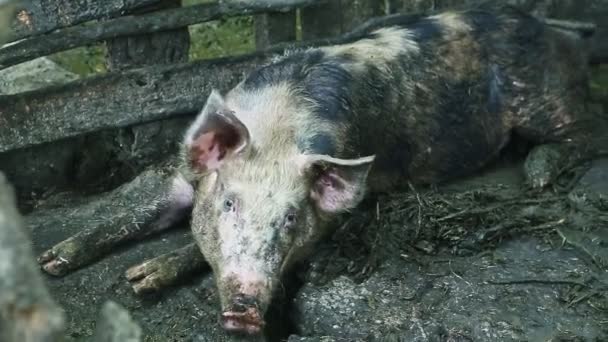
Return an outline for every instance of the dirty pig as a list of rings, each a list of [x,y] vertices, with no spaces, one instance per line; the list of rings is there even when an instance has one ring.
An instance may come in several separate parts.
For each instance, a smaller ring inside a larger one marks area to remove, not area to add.
[[[393,20],[391,25],[371,30],[357,39],[338,45],[290,51],[254,70],[228,93],[211,92],[203,109],[186,132],[180,156],[181,166],[172,181],[163,216],[163,225],[191,212],[191,229],[202,254],[214,272],[221,301],[221,324],[226,330],[255,335],[263,330],[265,313],[283,274],[312,251],[316,242],[335,228],[335,219],[355,209],[367,194],[401,190],[409,183],[420,184],[437,183],[473,173],[496,158],[513,136],[533,143],[528,159],[533,159],[540,148],[553,148],[560,152],[541,155],[553,156],[573,153],[587,139],[584,97],[587,85],[587,61],[582,34],[568,24],[538,19],[507,6],[489,10],[481,9],[447,12],[417,19]],[[533,188],[543,188],[555,177],[553,165],[563,158],[542,161],[546,171],[525,171],[527,181]],[[49,273],[58,265],[51,262],[45,268]]]
[[[433,183],[472,173],[494,159],[514,134],[537,144],[550,143],[574,148],[583,134],[579,128],[584,124],[582,97],[586,84],[586,59],[578,36],[548,26],[536,19],[510,9],[495,12],[476,10],[445,13],[424,18],[406,26],[396,25],[379,29],[356,41],[346,44],[290,52],[253,72],[224,96],[214,90],[203,110],[186,134],[183,156],[187,169],[183,176],[183,184],[194,184],[195,197],[191,224],[194,237],[216,276],[222,307],[221,323],[225,329],[253,333],[261,331],[265,311],[282,274],[297,260],[303,258],[317,240],[332,228],[332,219],[355,208],[368,192],[389,191],[403,187],[406,182]],[[528,176],[531,186],[542,187],[550,181],[550,174]]]

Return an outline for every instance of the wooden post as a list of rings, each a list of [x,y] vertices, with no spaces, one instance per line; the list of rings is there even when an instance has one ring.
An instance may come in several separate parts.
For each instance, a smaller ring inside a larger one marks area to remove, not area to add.
[[[296,10],[283,13],[280,12],[256,15],[254,19],[255,21],[255,34],[256,50],[262,50],[268,48],[268,47],[277,43],[295,41],[296,39]]]
[[[351,30],[368,19],[372,17],[381,15],[383,4],[381,0],[329,0],[324,4],[317,6],[313,6],[301,10],[302,34],[302,39],[304,40],[334,37]]]
[[[324,4],[304,9],[301,10],[302,40],[309,40],[336,36],[342,33],[341,12],[341,4],[342,0],[331,0]]]
[[[138,35],[129,37],[121,37],[106,41],[107,51],[107,64],[109,70],[120,70],[150,65],[158,65],[185,62],[188,60],[188,56],[190,44],[190,40],[188,27],[178,29],[169,31]],[[142,8],[128,14],[135,14],[155,11],[160,9],[173,8],[181,6],[181,0],[165,0],[157,4]]]

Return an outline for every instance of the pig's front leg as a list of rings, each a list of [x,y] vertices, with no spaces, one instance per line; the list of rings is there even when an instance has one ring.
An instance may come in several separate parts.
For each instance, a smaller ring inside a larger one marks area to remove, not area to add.
[[[154,292],[166,287],[173,285],[180,280],[201,270],[207,266],[203,256],[198,247],[194,242],[179,249],[144,262],[139,265],[132,267],[126,271],[126,277],[132,284],[133,291],[138,294]]]
[[[193,188],[183,177],[178,174],[170,176],[161,171],[146,171],[130,182],[102,196],[99,200],[84,205],[71,211],[71,215],[80,216],[75,219],[69,216],[61,218],[61,224],[69,226],[86,222],[88,226],[75,235],[59,243],[39,256],[38,261],[46,272],[52,275],[61,276],[71,271],[89,264],[106,254],[114,247],[124,242],[138,238],[144,237],[167,228],[186,217],[191,209],[193,197]],[[80,227],[71,227],[75,229]]]

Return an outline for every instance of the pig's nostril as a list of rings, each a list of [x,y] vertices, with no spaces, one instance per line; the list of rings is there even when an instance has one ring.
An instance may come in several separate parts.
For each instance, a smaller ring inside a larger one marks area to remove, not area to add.
[[[255,298],[253,297],[247,296],[240,294],[236,295],[233,299],[232,306],[232,311],[235,312],[244,312],[248,310],[250,308],[257,308],[257,302]]]

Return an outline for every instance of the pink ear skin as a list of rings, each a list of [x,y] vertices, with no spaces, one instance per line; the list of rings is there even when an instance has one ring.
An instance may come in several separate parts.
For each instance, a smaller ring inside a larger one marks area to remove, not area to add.
[[[348,183],[337,175],[335,171],[325,171],[325,173],[321,174],[314,184],[311,193],[311,197],[317,202],[319,209],[325,212],[333,213],[341,211],[345,207],[344,203],[351,202],[356,195],[357,190],[355,189]]]
[[[247,146],[249,139],[248,129],[237,119],[231,111],[225,113],[210,113],[206,120],[201,126],[195,137],[189,146],[189,156],[190,166],[197,172],[204,173],[211,170],[217,170],[223,163],[226,158],[242,151]]]
[[[365,194],[367,176],[374,160],[373,156],[356,159],[346,160],[328,157],[329,156],[310,156],[307,168],[311,171],[312,179],[311,197],[315,202],[319,210],[326,213],[335,214],[347,211],[356,207],[363,198]]]
[[[216,133],[210,132],[201,135],[192,143],[190,157],[191,155],[191,166],[201,172],[211,169],[219,169],[220,161],[224,158],[226,153],[225,149],[222,149],[216,138]]]

